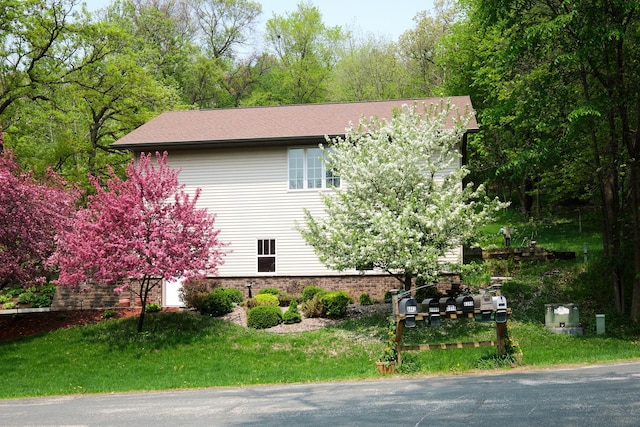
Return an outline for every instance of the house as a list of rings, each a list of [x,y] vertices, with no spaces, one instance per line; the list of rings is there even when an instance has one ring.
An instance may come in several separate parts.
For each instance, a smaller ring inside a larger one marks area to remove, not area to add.
[[[354,297],[366,292],[375,298],[381,298],[385,290],[398,287],[397,281],[385,273],[333,272],[320,263],[312,248],[306,244],[295,228],[295,222],[303,220],[303,208],[308,208],[315,216],[324,214],[320,193],[330,191],[331,185],[339,184],[339,179],[324,170],[318,145],[326,142],[325,135],[332,137],[343,135],[350,123],[357,124],[361,117],[391,118],[393,109],[405,104],[442,103],[442,98],[298,105],[206,110],[172,111],[161,114],[114,143],[113,148],[130,150],[137,154],[143,152],[167,151],[170,165],[182,169],[180,179],[188,189],[202,188],[199,205],[216,214],[216,227],[221,230],[219,239],[230,244],[230,250],[216,280],[224,286],[240,288],[248,293],[247,284],[256,290],[265,287],[275,287],[291,292],[300,291],[304,286],[313,284],[328,289],[352,289]],[[179,284],[166,283],[163,292],[163,305],[178,305],[177,291]],[[470,111],[472,107],[469,96],[450,97],[448,101],[462,112]],[[478,130],[475,119],[468,124],[469,133]],[[462,252],[450,255],[461,260]]]

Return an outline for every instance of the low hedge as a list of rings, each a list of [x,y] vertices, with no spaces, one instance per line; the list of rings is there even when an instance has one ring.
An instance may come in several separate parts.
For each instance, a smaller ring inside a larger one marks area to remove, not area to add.
[[[239,304],[244,300],[243,292],[236,288],[225,288],[225,291],[232,302],[232,303]]]
[[[283,322],[286,324],[300,323],[302,321],[302,317],[298,309],[297,300],[292,300],[289,305],[288,310],[284,312],[283,317]]]
[[[269,293],[265,293],[263,294],[259,294],[255,296],[255,299],[258,305],[266,305],[279,306],[279,300],[277,296]]]
[[[216,317],[224,315],[233,311],[233,303],[225,289],[221,288],[217,288],[206,295],[201,304],[200,311],[203,315],[207,315]]]
[[[328,317],[343,317],[346,315],[347,307],[352,301],[351,297],[344,291],[333,291],[327,293],[323,295],[321,299],[325,309],[325,315]]]
[[[283,318],[281,309],[277,306],[269,305],[260,305],[262,306],[257,306],[249,310],[247,314],[247,326],[256,329],[264,329],[276,326],[282,322]]]
[[[316,294],[321,295],[327,292],[323,289],[317,286],[307,286],[303,289],[302,294],[302,302],[306,302],[312,299]]]
[[[325,307],[322,300],[321,294],[316,294],[309,300],[305,301],[302,305],[302,310],[306,317],[311,318],[315,318],[324,316],[325,311]]]

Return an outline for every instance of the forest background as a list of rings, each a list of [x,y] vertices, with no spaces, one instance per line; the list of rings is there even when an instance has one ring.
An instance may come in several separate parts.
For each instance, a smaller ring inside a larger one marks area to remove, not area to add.
[[[265,19],[262,44],[250,46],[251,35],[263,20],[261,4],[247,0],[114,0],[105,8],[90,13],[76,0],[1,0],[0,5],[0,124],[4,131],[0,140],[15,153],[23,169],[43,176],[49,166],[70,182],[90,191],[87,175],[106,176],[108,163],[122,173],[131,153],[113,150],[110,144],[163,111],[175,110],[470,95],[482,130],[470,138],[466,151],[474,183],[486,182],[491,190],[529,217],[564,211],[594,210],[602,221],[603,261],[607,272],[603,280],[617,311],[640,321],[640,46],[640,0],[484,0],[436,1],[432,10],[416,10],[414,25],[394,40],[375,34],[356,34],[347,28],[325,25],[320,8],[309,2],[300,2],[295,10]]]

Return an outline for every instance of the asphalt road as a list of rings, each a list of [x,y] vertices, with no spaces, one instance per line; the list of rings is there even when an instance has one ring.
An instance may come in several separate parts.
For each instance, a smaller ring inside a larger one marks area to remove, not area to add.
[[[0,426],[7,426],[333,426],[618,426],[640,426],[640,362],[488,375],[457,376],[410,379],[388,379],[331,383],[202,389],[159,392],[64,396],[60,397],[0,400]]]

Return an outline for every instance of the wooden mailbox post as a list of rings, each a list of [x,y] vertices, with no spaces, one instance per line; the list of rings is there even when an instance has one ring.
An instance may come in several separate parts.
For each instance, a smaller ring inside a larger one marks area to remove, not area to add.
[[[496,340],[464,342],[427,344],[407,345],[402,345],[402,338],[406,315],[398,312],[399,301],[397,292],[392,292],[392,303],[393,315],[396,327],[395,340],[399,365],[401,361],[402,350],[411,350],[418,351],[425,350],[482,347],[492,346],[496,347],[499,355],[504,355],[505,351],[507,325],[505,317],[505,322],[496,322]],[[473,312],[464,312],[458,309],[455,313],[440,310],[440,319],[471,318],[481,314],[480,310],[476,308]],[[415,316],[416,321],[428,319],[430,314],[426,312],[418,312]],[[507,311],[507,318],[510,313]],[[499,290],[497,294],[499,297]]]

